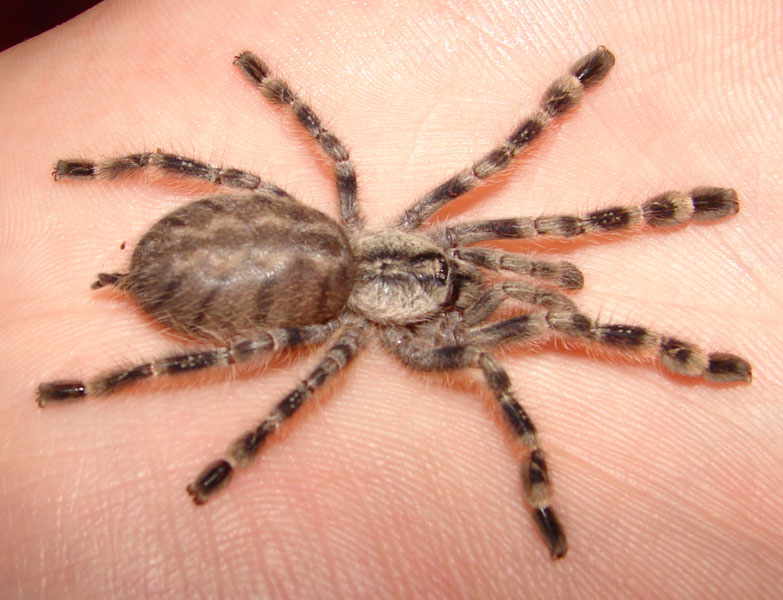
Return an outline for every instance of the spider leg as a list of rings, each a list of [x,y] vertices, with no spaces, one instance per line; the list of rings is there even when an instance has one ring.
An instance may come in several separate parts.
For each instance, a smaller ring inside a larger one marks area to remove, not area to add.
[[[481,323],[491,316],[504,301],[510,298],[528,304],[545,308],[569,311],[576,311],[576,305],[564,294],[526,282],[514,280],[508,280],[487,287],[473,304],[464,309],[462,323],[466,326],[471,326]]]
[[[120,273],[116,272],[114,273],[100,273],[96,275],[96,279],[91,286],[92,289],[99,289],[106,286],[116,286],[121,288],[123,284],[123,280],[127,277],[128,273]]]
[[[278,194],[284,193],[278,187],[263,181],[255,174],[237,169],[212,166],[194,159],[174,154],[159,152],[143,152],[96,162],[77,159],[61,160],[56,163],[53,174],[54,180],[69,179],[94,179],[113,180],[136,171],[154,169],[168,176],[178,176],[200,180],[219,185],[252,191],[267,191]]]
[[[333,321],[326,324],[292,328],[281,328],[259,333],[256,337],[236,342],[222,347],[201,351],[191,351],[171,355],[152,361],[114,370],[85,381],[78,380],[45,382],[39,385],[37,399],[38,404],[42,407],[51,401],[58,401],[111,393],[123,386],[146,378],[173,375],[205,369],[223,367],[239,362],[244,362],[256,358],[260,355],[298,346],[316,344],[324,341],[332,335],[339,322]]]
[[[752,378],[752,368],[747,360],[734,354],[722,352],[707,353],[695,344],[638,326],[614,323],[598,323],[574,309],[571,301],[563,297],[570,306],[557,307],[547,311],[538,311],[483,325],[473,325],[482,322],[476,318],[464,319],[465,324],[471,326],[460,336],[463,342],[481,347],[490,347],[522,341],[534,341],[557,335],[600,345],[608,349],[627,351],[640,357],[655,357],[671,372],[690,377],[700,377],[708,381],[723,383],[741,381],[749,383]],[[548,308],[555,302],[563,302],[555,298],[545,296],[539,301],[521,300]],[[465,315],[491,314],[488,310],[481,311],[480,300]],[[490,287],[486,296],[493,293]]]
[[[750,381],[752,376],[751,366],[745,359],[733,354],[718,352],[706,353],[694,344],[636,326],[608,323],[596,323],[577,311],[569,300],[560,293],[539,299],[527,297],[526,293],[538,293],[534,285],[519,289],[523,301],[547,308],[562,297],[568,305],[552,310],[540,310],[492,323],[476,325],[489,316],[504,298],[518,297],[501,284],[490,287],[464,314],[461,330],[454,343],[432,346],[439,336],[437,322],[423,325],[424,330],[417,334],[402,328],[388,328],[380,332],[386,348],[406,365],[419,371],[442,371],[472,367],[481,369],[487,384],[501,408],[519,443],[529,451],[529,458],[522,468],[523,485],[537,525],[548,545],[553,558],[563,557],[567,550],[567,543],[561,526],[550,505],[551,488],[547,468],[532,421],[510,391],[510,379],[495,358],[483,349],[514,343],[542,340],[556,334],[600,344],[610,348],[627,350],[641,355],[655,353],[663,365],[673,372],[717,382]]]
[[[738,381],[750,382],[752,378],[752,367],[745,359],[733,354],[721,352],[707,353],[695,344],[649,330],[639,326],[611,323],[599,323],[576,311],[554,311],[546,313],[546,322],[553,332],[572,338],[593,342],[606,347],[631,352],[640,356],[655,355],[664,367],[673,372],[684,376],[701,377],[708,381],[724,383]]]
[[[422,371],[439,371],[469,368],[479,368],[495,399],[501,408],[506,421],[516,436],[516,442],[528,452],[528,458],[523,462],[521,473],[527,502],[531,508],[534,519],[549,548],[551,557],[555,559],[563,557],[567,551],[567,541],[561,525],[550,504],[551,489],[548,470],[533,422],[511,392],[511,382],[506,372],[493,356],[472,345],[445,346],[432,349],[419,347],[414,340],[406,339],[402,344],[392,334],[385,336],[388,349],[405,364],[414,369]]]
[[[691,221],[706,221],[718,219],[738,212],[739,206],[736,192],[732,189],[712,187],[698,187],[687,193],[670,191],[649,199],[639,206],[619,206],[598,210],[582,215],[557,215],[534,218],[527,217],[469,222],[446,227],[432,232],[433,240],[443,247],[448,248],[485,240],[533,238],[539,236],[551,236],[567,238],[588,234],[628,229],[643,225],[660,228],[682,224]]]
[[[450,256],[465,261],[482,268],[498,271],[503,270],[536,278],[550,283],[563,289],[574,290],[581,289],[585,280],[580,270],[570,262],[562,261],[535,260],[526,255],[482,247],[460,247],[450,251]]]
[[[253,53],[245,50],[235,58],[234,63],[250,81],[256,85],[264,96],[276,104],[287,105],[299,122],[314,139],[329,158],[333,161],[339,199],[340,216],[344,224],[352,229],[361,229],[362,219],[358,212],[356,174],[347,150],[340,140],[322,124],[315,112],[296,95],[284,80],[271,76],[267,65]]]
[[[366,332],[366,325],[354,324],[347,327],[312,372],[276,405],[270,414],[255,428],[239,438],[232,444],[224,457],[211,463],[186,488],[196,504],[204,504],[210,496],[227,483],[234,469],[247,466],[259,451],[265,439],[279,428],[282,423],[304,404],[307,399],[331,377],[345,367],[363,344]]]
[[[474,188],[486,179],[507,167],[513,158],[526,148],[553,120],[575,106],[581,99],[583,91],[600,81],[613,66],[615,59],[611,52],[601,45],[574,64],[567,75],[559,78],[552,83],[541,101],[539,110],[520,124],[502,143],[472,165],[456,174],[437,187],[426,194],[400,216],[396,223],[402,230],[412,230],[418,227],[435,212],[454,199]]]

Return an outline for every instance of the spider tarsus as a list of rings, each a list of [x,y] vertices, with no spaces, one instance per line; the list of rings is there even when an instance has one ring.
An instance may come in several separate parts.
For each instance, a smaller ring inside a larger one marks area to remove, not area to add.
[[[564,261],[560,263],[560,271],[559,286],[564,289],[569,290],[578,290],[583,288],[584,282],[584,276],[580,270],[573,264]]]
[[[99,289],[106,286],[111,285],[115,285],[128,275],[127,274],[121,273],[98,273],[96,280],[91,286],[92,289]]]
[[[43,383],[38,386],[37,402],[40,407],[44,407],[49,401],[60,401],[79,398],[86,396],[86,384],[82,381],[57,381],[53,382]]]
[[[53,177],[56,182],[63,178],[67,179],[92,178],[96,175],[96,167],[93,162],[76,160],[59,160],[55,165],[53,172]]]
[[[613,55],[605,46],[600,46],[582,58],[571,67],[569,74],[559,78],[551,85],[542,104],[543,111],[551,117],[555,117],[572,108],[581,100],[583,91],[599,82],[610,70],[616,61]]]
[[[259,83],[269,75],[269,68],[263,61],[250,51],[244,51],[235,57],[233,63],[242,70],[247,77]]]
[[[207,466],[195,480],[187,486],[186,491],[192,498],[195,504],[200,505],[204,504],[209,497],[227,484],[233,472],[233,468],[229,462],[223,459],[219,459]]]
[[[739,210],[739,205],[738,196],[735,190],[729,188],[709,187],[698,187],[689,192],[692,198],[694,211],[693,219],[697,221],[710,220],[718,219],[729,215],[736,214]]]
[[[704,378],[709,381],[724,383],[735,382],[739,381],[749,383],[752,381],[752,368],[749,362],[741,357],[730,353],[715,352],[708,355],[709,360],[707,369],[704,374]]]
[[[532,511],[535,522],[550,551],[550,555],[553,560],[559,559],[564,557],[568,550],[567,541],[562,527],[552,508],[547,506],[541,508],[537,508]]]
[[[603,45],[598,47],[575,63],[569,72],[580,81],[584,87],[589,87],[599,82],[611,69],[615,63],[615,56]]]

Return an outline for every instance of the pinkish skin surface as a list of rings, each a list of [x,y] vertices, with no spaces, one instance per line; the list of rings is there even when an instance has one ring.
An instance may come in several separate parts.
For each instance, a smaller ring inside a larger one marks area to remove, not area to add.
[[[777,36],[781,15],[763,3],[641,3],[624,9],[607,2],[559,3],[493,2],[363,4],[215,2],[162,0],[102,4],[80,18],[2,54],[0,220],[2,311],[0,457],[0,597],[144,597],[409,597],[774,597],[783,579],[783,474],[783,409],[779,359],[783,342],[780,199],[782,60]],[[500,418],[474,380],[414,377],[372,345],[265,449],[262,458],[205,507],[195,507],[183,489],[188,481],[304,375],[316,355],[262,370],[145,385],[113,397],[39,410],[33,399],[37,383],[55,378],[88,376],[119,362],[154,357],[178,345],[121,296],[88,289],[96,273],[122,268],[137,238],[158,218],[185,200],[178,186],[51,181],[51,166],[59,157],[99,158],[158,148],[254,171],[315,207],[335,215],[335,190],[328,168],[290,116],[260,100],[230,63],[236,52],[252,49],[292,83],[350,148],[359,176],[361,207],[371,226],[386,223],[418,196],[489,149],[535,106],[547,84],[598,43],[612,48],[618,64],[603,84],[503,176],[443,212],[460,219],[588,210],[703,184],[735,187],[743,203],[739,214],[722,222],[578,242],[508,246],[559,252],[585,271],[586,288],[574,297],[588,314],[644,325],[750,359],[755,377],[752,385],[710,385],[663,374],[658,367],[547,345],[544,352],[516,351],[502,355],[516,391],[540,429],[571,551],[563,561],[551,562],[522,501],[517,460]]]

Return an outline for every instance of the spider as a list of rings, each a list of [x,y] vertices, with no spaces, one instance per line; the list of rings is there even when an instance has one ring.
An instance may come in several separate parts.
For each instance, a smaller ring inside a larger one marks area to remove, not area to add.
[[[54,169],[54,179],[113,179],[146,168],[244,191],[196,199],[163,217],[145,233],[134,250],[127,273],[100,273],[92,287],[112,286],[131,295],[147,314],[172,330],[209,345],[209,349],[188,351],[128,367],[117,368],[91,379],[47,382],[38,387],[38,404],[105,394],[142,379],[232,365],[298,346],[332,343],[325,355],[304,380],[293,388],[258,426],[232,442],[224,456],[207,465],[186,489],[196,504],[202,504],[227,483],[235,470],[248,465],[266,441],[311,395],[350,362],[373,331],[392,355],[416,372],[478,369],[525,456],[521,471],[528,506],[553,559],[567,554],[566,536],[550,502],[551,486],[546,461],[533,422],[515,397],[508,374],[490,350],[511,344],[531,344],[555,335],[658,359],[671,372],[718,382],[751,381],[751,364],[737,355],[720,352],[707,353],[691,343],[637,326],[598,322],[583,314],[563,291],[581,289],[584,280],[579,268],[568,262],[536,259],[517,253],[472,244],[483,241],[553,236],[564,238],[641,226],[662,227],[721,218],[738,212],[737,194],[731,189],[699,186],[687,193],[670,191],[633,206],[617,206],[583,214],[498,219],[422,227],[436,211],[503,169],[558,117],[579,103],[584,91],[603,79],[615,63],[613,54],[602,46],[584,56],[550,86],[537,109],[494,149],[414,202],[392,225],[380,230],[366,230],[358,208],[356,175],[346,148],[309,107],[253,53],[244,51],[233,60],[246,79],[271,101],[288,108],[333,164],[339,203],[339,222],[300,202],[280,188],[247,171],[211,166],[193,159],[159,151],[139,153],[100,162],[60,159]],[[527,309],[507,318],[495,315],[506,300],[527,305]],[[514,274],[504,278],[490,272]]]

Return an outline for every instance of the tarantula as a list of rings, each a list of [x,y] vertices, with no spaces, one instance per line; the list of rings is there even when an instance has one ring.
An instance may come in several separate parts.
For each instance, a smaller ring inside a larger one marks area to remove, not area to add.
[[[366,230],[358,210],[356,173],[345,147],[306,104],[254,54],[243,51],[233,63],[268,100],[287,107],[333,163],[339,202],[339,223],[250,172],[211,166],[195,160],[159,151],[134,154],[101,162],[62,160],[55,165],[54,179],[113,179],[144,168],[243,190],[241,194],[209,196],[179,207],[152,226],[138,242],[126,273],[100,273],[92,288],[111,285],[130,294],[147,314],[171,329],[212,346],[114,370],[85,381],[53,381],[38,386],[38,404],[107,393],[141,379],[231,365],[296,346],[333,342],[321,361],[303,381],[287,394],[258,426],[233,442],[224,456],[208,465],[186,488],[196,504],[202,504],[228,482],[233,471],[248,464],[273,432],[331,377],[345,367],[373,330],[390,353],[417,372],[478,368],[526,456],[521,473],[528,504],[553,558],[563,557],[568,549],[564,532],[550,504],[550,481],[543,452],[531,419],[512,393],[510,379],[490,349],[514,343],[529,343],[555,335],[656,357],[672,372],[718,382],[751,381],[751,366],[739,356],[720,352],[706,353],[693,344],[637,326],[597,322],[584,315],[561,290],[577,290],[583,286],[583,274],[572,263],[534,259],[524,255],[470,244],[480,241],[541,236],[571,237],[639,226],[666,227],[694,220],[713,220],[738,212],[737,194],[728,188],[697,187],[688,193],[668,192],[634,206],[617,206],[584,214],[497,219],[420,228],[437,210],[503,169],[556,118],[578,104],[584,90],[599,82],[615,64],[611,51],[599,46],[552,83],[536,111],[490,152],[417,200],[388,229]],[[527,310],[509,318],[489,320],[507,299],[528,305]],[[487,271],[504,271],[525,277],[489,281]]]

